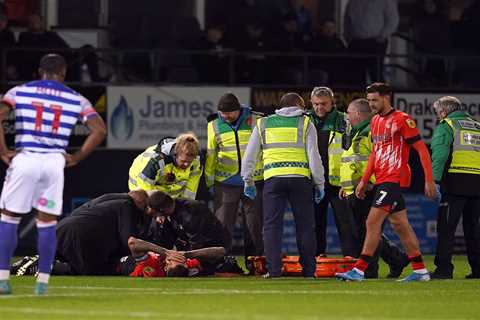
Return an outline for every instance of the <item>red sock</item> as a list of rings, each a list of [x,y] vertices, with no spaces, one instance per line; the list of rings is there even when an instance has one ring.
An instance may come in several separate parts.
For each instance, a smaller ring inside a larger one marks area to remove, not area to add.
[[[370,256],[362,254],[357,261],[354,266],[354,267],[363,272],[367,269],[370,262],[371,262],[372,256]]]
[[[417,254],[419,255],[410,256],[408,257],[410,262],[411,262],[412,268],[415,273],[417,271],[426,272],[426,268],[421,254]]]

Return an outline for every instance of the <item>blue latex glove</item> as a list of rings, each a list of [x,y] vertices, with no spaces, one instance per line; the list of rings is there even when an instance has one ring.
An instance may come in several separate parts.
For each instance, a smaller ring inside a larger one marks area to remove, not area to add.
[[[244,190],[244,195],[252,200],[255,199],[257,193],[257,189],[256,189],[255,185],[245,185]]]
[[[440,184],[435,184],[437,198],[436,199],[436,200],[439,204],[441,201],[441,195],[440,188],[441,190]]]
[[[325,192],[324,189],[315,188],[314,199],[315,203],[318,204],[319,204],[324,197],[325,196]]]

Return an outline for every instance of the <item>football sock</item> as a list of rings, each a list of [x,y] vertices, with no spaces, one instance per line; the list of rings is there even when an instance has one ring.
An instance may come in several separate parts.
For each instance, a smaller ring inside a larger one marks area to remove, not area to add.
[[[408,257],[410,262],[411,262],[412,268],[414,272],[424,274],[428,272],[423,261],[422,255],[419,252],[417,255],[411,256]]]
[[[37,220],[38,238],[39,270],[38,268],[39,274],[37,281],[39,282],[48,283],[48,276],[50,275],[55,254],[56,248],[56,227],[57,221],[46,222],[42,222]]]
[[[17,245],[17,231],[21,218],[19,217],[13,217],[2,214],[0,218],[0,280],[5,280],[9,279],[10,273],[10,263],[15,249]]]
[[[356,269],[356,271],[362,275],[364,275],[365,270],[367,269],[373,258],[372,256],[361,254],[354,266],[354,269]]]

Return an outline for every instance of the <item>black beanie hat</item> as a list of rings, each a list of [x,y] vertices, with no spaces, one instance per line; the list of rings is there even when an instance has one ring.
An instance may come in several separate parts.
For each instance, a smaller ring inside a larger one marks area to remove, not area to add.
[[[237,97],[232,93],[225,93],[220,99],[218,105],[218,111],[225,112],[229,112],[236,111],[240,110],[240,104]]]

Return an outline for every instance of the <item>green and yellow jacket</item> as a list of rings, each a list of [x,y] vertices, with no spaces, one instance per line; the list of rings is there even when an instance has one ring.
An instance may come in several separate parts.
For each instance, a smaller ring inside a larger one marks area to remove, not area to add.
[[[463,111],[456,111],[451,113],[439,123],[434,132],[431,144],[432,154],[432,162],[433,176],[436,183],[441,183],[442,193],[469,196],[475,196],[480,195],[480,154],[480,122],[474,119],[467,113]]]
[[[314,111],[310,111],[309,115],[317,131],[318,139],[318,146],[324,168],[326,182],[325,187],[340,187],[340,176],[341,154],[343,153],[342,144],[342,137],[346,130],[345,115],[344,113],[339,111],[334,107],[331,112],[323,119],[319,118]]]

